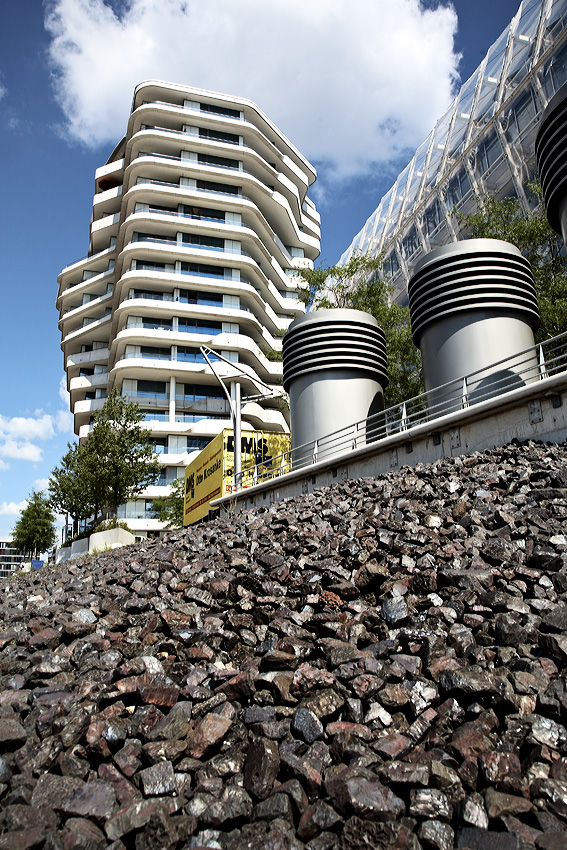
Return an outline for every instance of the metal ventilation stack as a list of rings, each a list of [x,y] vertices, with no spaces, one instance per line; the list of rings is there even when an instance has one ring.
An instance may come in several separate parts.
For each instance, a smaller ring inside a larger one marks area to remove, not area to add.
[[[333,453],[332,440],[322,439],[333,432],[380,412],[384,409],[383,393],[388,383],[386,351],[384,334],[373,317],[365,312],[349,309],[323,309],[306,314],[293,322],[283,340],[283,375],[284,387],[290,396],[292,449],[318,440],[318,457],[328,456]],[[295,451],[295,461],[301,460]]]
[[[427,254],[419,263],[408,287],[413,339],[422,352],[425,387],[432,418],[461,406],[463,396],[462,377],[475,372],[466,389],[468,402],[479,401],[523,385],[531,380],[531,366],[537,367],[536,355],[516,355],[534,345],[533,331],[540,325],[533,277],[530,265],[515,246],[503,241],[490,239],[470,239],[441,247]],[[441,385],[456,382],[447,387]]]
[[[540,175],[549,225],[562,237],[567,246],[567,84],[561,87],[548,104],[543,114],[537,136],[535,145],[538,168]]]

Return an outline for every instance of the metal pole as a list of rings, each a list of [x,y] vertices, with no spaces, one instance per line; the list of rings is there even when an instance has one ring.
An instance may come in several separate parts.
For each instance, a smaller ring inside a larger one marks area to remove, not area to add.
[[[235,381],[230,384],[231,394],[231,410],[233,422],[234,442],[234,490],[241,490],[241,386],[239,382]]]

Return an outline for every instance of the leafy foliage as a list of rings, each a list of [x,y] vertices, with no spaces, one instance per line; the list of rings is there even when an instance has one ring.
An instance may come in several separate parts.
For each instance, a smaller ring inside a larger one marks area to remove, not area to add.
[[[541,326],[536,336],[537,342],[567,331],[567,259],[564,253],[562,240],[549,225],[543,206],[541,186],[536,181],[527,186],[534,204],[534,212],[526,214],[517,198],[511,197],[500,199],[485,195],[480,199],[477,212],[467,215],[457,214],[462,235],[467,234],[474,238],[490,238],[501,239],[515,245],[531,264],[536,286],[536,290],[541,317]]]
[[[93,533],[101,532],[111,530],[118,529],[122,529],[127,531],[131,531],[126,521],[117,518],[116,516],[112,516],[102,522],[93,529]]]
[[[115,514],[119,505],[138,496],[145,487],[155,482],[159,474],[159,462],[154,453],[149,431],[141,425],[143,419],[137,404],[128,402],[113,388],[101,410],[96,413],[94,426],[87,440],[79,445],[70,445],[59,466],[53,470],[49,486],[51,505],[60,512],[67,512],[76,520],[94,516],[95,522],[103,508],[111,508]]]
[[[33,491],[29,499],[28,504],[21,514],[13,529],[12,536],[13,545],[18,549],[35,557],[48,549],[55,543],[56,537],[54,522],[54,516],[48,499],[40,493]]]
[[[114,387],[100,411],[95,414],[94,426],[84,445],[86,454],[96,466],[96,480],[100,488],[101,504],[112,507],[115,514],[119,505],[137,497],[143,489],[157,480],[160,468],[158,460],[154,453],[151,438],[148,430],[142,426],[143,416],[140,412],[137,404],[126,401]]]
[[[374,316],[385,333],[388,362],[389,384],[385,392],[385,403],[388,408],[423,392],[420,353],[412,341],[409,308],[391,302],[392,288],[390,281],[383,275],[383,257],[372,257],[366,254],[355,254],[345,266],[320,267],[313,269],[299,269],[297,273],[306,283],[298,288],[299,297],[307,307],[318,308],[346,307],[367,312]]]
[[[182,477],[175,480],[171,486],[170,495],[154,499],[152,505],[153,509],[156,510],[158,520],[165,523],[168,528],[179,528],[183,526],[184,510],[184,493],[185,479]]]
[[[82,446],[68,443],[68,450],[61,460],[60,464],[52,471],[49,483],[50,502],[53,509],[60,513],[68,513],[76,522],[92,515],[97,515],[99,506],[97,499],[96,470],[91,457],[87,455]]]

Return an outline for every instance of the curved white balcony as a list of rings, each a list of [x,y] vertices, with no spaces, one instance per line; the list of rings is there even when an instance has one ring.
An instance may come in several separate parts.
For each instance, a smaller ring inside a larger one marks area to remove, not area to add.
[[[98,348],[91,351],[73,353],[68,355],[66,361],[66,369],[69,370],[82,365],[107,362],[110,354],[109,348]]]
[[[94,195],[93,202],[93,217],[95,221],[107,216],[118,214],[120,209],[120,200],[122,192],[122,185],[120,185]]]
[[[95,388],[106,387],[109,379],[108,372],[101,373],[97,373],[89,376],[79,376],[72,378],[69,383],[69,391],[74,392],[80,390],[88,390]]]
[[[274,144],[269,139],[275,137],[277,142],[273,145],[277,151],[287,155],[309,176],[310,184],[316,179],[316,171],[309,162],[255,103],[245,98],[228,96],[220,93],[205,91],[194,87],[173,85],[156,81],[145,81],[136,88],[134,99],[134,106],[129,126],[133,126],[142,109],[155,110],[157,114],[166,110],[178,112],[182,110],[184,114],[193,114],[199,117],[199,122],[208,120],[211,113],[202,110],[186,109],[181,101],[182,95],[184,100],[202,102],[211,105],[217,104],[240,110],[245,122],[260,133],[270,146]],[[221,119],[223,123],[237,127],[242,126],[243,121],[232,119],[225,115],[219,115],[217,119]]]
[[[264,430],[275,431],[281,433],[289,433],[289,426],[281,410],[269,408],[264,408],[254,402],[247,402],[242,409],[242,417],[249,421],[256,430]]]
[[[111,319],[111,310],[101,316],[89,318],[86,324],[69,331],[63,336],[62,345],[65,346],[71,342],[81,341],[81,344],[91,344],[95,341],[105,341],[109,338]]]
[[[107,307],[102,313],[100,307],[111,300],[113,296],[113,292],[109,291],[102,296],[94,298],[82,304],[71,307],[66,311],[61,311],[60,318],[58,325],[63,335],[67,336],[70,332],[89,325],[102,319],[111,317],[111,307]]]
[[[101,409],[105,403],[105,399],[101,398],[102,399],[85,399],[76,402],[73,408],[73,412],[76,417],[78,414],[89,415]]]

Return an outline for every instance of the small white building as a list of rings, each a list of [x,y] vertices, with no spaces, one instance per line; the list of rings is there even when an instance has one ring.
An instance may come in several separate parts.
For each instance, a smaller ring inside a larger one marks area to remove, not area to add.
[[[9,577],[15,572],[23,568],[24,562],[24,554],[19,550],[13,546],[11,538],[7,537],[0,537],[0,577]]]

